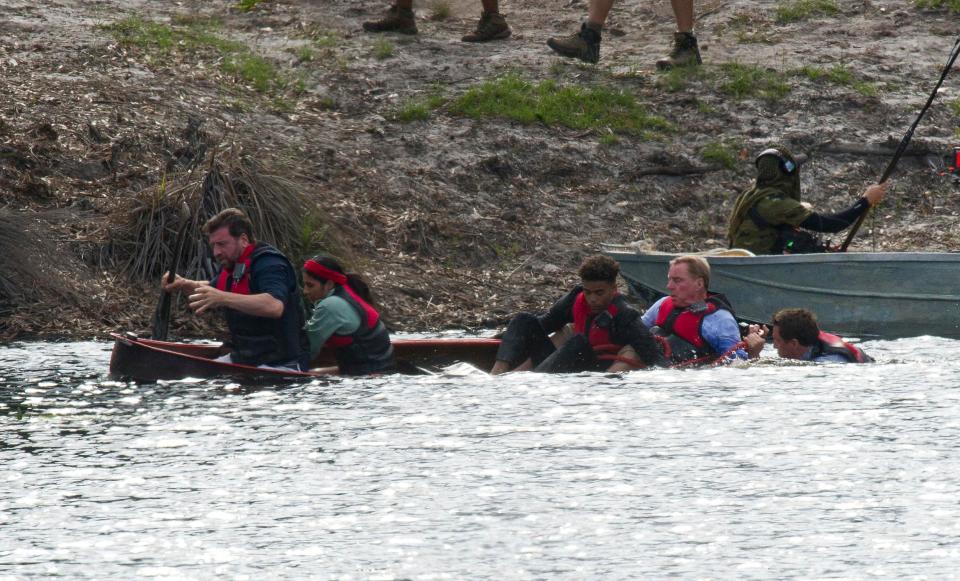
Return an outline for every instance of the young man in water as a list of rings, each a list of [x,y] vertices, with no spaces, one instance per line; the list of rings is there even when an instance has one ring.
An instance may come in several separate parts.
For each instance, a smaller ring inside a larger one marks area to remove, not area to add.
[[[829,334],[820,330],[816,316],[810,310],[799,308],[789,308],[778,311],[773,317],[772,340],[778,354],[781,358],[822,363],[868,363],[874,360],[861,349],[847,342],[835,335]],[[762,347],[764,339],[763,329],[754,324],[750,329],[750,335],[757,337]]]
[[[606,255],[595,255],[586,259],[579,268],[581,283],[556,302],[546,314],[538,316],[523,312],[514,317],[504,334],[491,373],[495,375],[514,370],[532,370],[546,372],[602,371],[615,372],[625,371],[641,366],[665,364],[658,346],[649,332],[640,321],[640,313],[625,302],[617,287],[618,263]]]
[[[295,272],[289,260],[278,250],[268,244],[255,241],[252,223],[240,209],[228,208],[210,219],[203,227],[215,259],[221,264],[221,270],[212,281],[189,280],[178,275],[168,284],[164,273],[162,287],[167,292],[181,291],[189,296],[189,307],[198,313],[221,307],[229,327],[231,352],[220,359],[229,362],[286,369],[305,370],[309,369],[309,349],[304,329],[304,316]]]

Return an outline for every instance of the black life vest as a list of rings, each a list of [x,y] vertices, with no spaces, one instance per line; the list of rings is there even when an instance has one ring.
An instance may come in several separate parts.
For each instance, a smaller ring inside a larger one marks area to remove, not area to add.
[[[701,358],[710,362],[721,355],[702,337],[702,325],[705,317],[720,310],[733,311],[727,300],[721,293],[709,293],[705,301],[682,308],[676,308],[671,297],[667,297],[660,305],[655,322],[655,333],[665,338],[670,351],[664,355],[675,363],[681,363]]]
[[[265,243],[257,243],[246,248],[232,268],[223,268],[217,278],[215,286],[220,291],[249,295],[263,292],[258,286],[258,282],[252,275],[256,261],[266,256],[280,257],[287,267],[290,287],[281,317],[276,319],[251,315],[229,308],[223,309],[231,337],[229,343],[232,349],[232,361],[252,365],[285,365],[294,362],[299,364],[302,369],[307,369],[309,356],[308,340],[304,331],[304,314],[296,283],[295,272],[291,264],[279,250]]]
[[[818,336],[818,340],[812,353],[812,358],[814,359],[822,355],[839,355],[845,358],[849,363],[870,363],[875,361],[860,348],[845,341],[840,337],[821,331]]]
[[[341,374],[352,375],[362,375],[390,371],[395,365],[392,346],[388,331],[381,320],[378,312],[358,295],[347,285],[336,284],[332,294],[347,302],[358,314],[361,324],[354,333],[347,335],[335,334],[328,339],[326,345],[332,348]]]
[[[582,290],[574,301],[572,309],[573,328],[575,332],[586,337],[591,347],[595,349],[600,346],[609,345],[615,345],[618,349],[625,346],[614,343],[611,332],[611,327],[618,314],[625,311],[627,307],[623,298],[620,294],[616,294],[604,311],[595,315],[591,311]]]

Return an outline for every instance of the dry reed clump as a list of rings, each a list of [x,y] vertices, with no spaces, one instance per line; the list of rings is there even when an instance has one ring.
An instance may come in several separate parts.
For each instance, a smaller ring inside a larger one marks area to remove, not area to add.
[[[320,251],[342,256],[344,251],[314,200],[308,195],[310,184],[289,168],[269,168],[257,159],[233,152],[212,157],[203,166],[162,181],[157,187],[139,193],[128,199],[127,206],[111,229],[109,244],[112,260],[133,280],[156,281],[173,261],[183,220],[191,220],[186,229],[179,274],[201,280],[212,278],[217,269],[201,231],[203,224],[218,212],[231,207],[241,208],[251,219],[257,240],[269,243],[278,248],[296,264],[307,256]]]
[[[30,332],[34,327],[38,313],[49,310],[49,305],[57,305],[61,320],[69,320],[71,311],[81,307],[92,294],[84,279],[77,274],[83,271],[78,259],[70,251],[59,248],[52,224],[72,219],[67,212],[56,210],[44,213],[16,212],[0,208],[0,312],[0,339],[7,340]]]

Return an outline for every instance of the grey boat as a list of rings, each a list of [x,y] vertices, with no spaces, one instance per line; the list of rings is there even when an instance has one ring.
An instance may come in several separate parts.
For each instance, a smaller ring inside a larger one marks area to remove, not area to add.
[[[895,338],[928,335],[960,339],[960,253],[910,253],[892,252],[754,256],[746,251],[731,250],[701,253],[711,265],[711,290],[726,294],[741,321],[766,322],[779,308],[792,307],[808,308],[816,313],[823,329],[850,338]],[[676,254],[639,250],[631,246],[605,245],[603,251],[621,264],[621,272],[635,297],[648,304],[665,294],[668,263]]]

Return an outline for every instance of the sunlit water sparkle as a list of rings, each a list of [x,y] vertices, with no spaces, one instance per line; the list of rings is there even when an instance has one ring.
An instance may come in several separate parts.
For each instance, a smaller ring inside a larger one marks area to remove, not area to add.
[[[700,579],[867,578],[956,579],[960,568],[960,342],[926,337],[864,344],[878,365],[777,365],[767,352],[764,361],[742,368],[642,371],[619,376],[514,374],[495,378],[456,370],[441,376],[339,379],[253,388],[222,380],[134,384],[107,377],[110,343],[20,343],[0,349],[0,578],[71,578],[570,579],[696,578]]]

